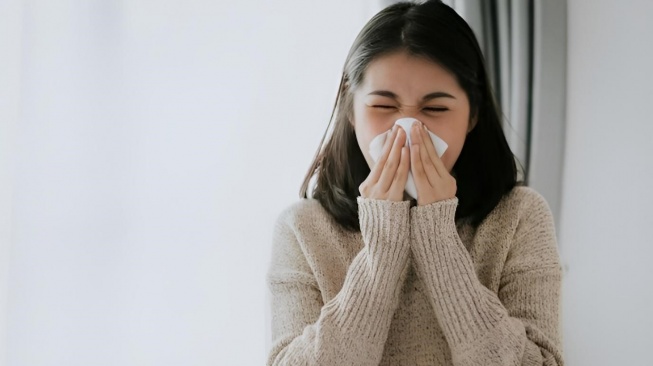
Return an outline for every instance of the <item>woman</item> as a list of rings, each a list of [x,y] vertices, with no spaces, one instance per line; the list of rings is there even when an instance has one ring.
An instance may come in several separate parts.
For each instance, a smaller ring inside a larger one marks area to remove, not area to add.
[[[518,185],[515,159],[506,141],[480,49],[471,28],[452,9],[436,0],[421,4],[401,3],[391,5],[373,17],[359,34],[348,54],[335,107],[335,127],[324,148],[320,147],[301,188],[301,200],[282,212],[275,227],[271,262],[267,278],[272,295],[272,346],[267,364],[276,365],[563,365],[559,315],[561,270],[551,212],[543,197],[532,189]],[[378,162],[369,153],[371,139],[390,130],[398,119],[408,117],[418,120],[407,132],[397,125],[389,134]],[[428,132],[441,137],[449,146],[441,157],[437,154]],[[417,189],[416,201],[404,192],[409,171]],[[310,178],[317,174],[312,198],[306,197]]]

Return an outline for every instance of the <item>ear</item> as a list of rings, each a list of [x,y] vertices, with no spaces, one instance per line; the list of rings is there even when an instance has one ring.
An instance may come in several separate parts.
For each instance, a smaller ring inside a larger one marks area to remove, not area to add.
[[[467,134],[468,134],[476,127],[478,114],[475,114],[470,120],[468,125]]]

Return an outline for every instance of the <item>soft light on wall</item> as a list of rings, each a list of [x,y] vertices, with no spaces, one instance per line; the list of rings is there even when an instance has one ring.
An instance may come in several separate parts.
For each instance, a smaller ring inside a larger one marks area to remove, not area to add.
[[[0,227],[2,242],[2,313],[3,347],[8,365],[204,365],[213,364],[244,365],[263,364],[267,353],[265,279],[274,219],[285,206],[298,199],[299,186],[329,119],[345,55],[359,28],[377,9],[372,2],[269,2],[147,1],[143,2],[9,1],[0,6],[2,32],[2,100],[0,196],[3,200]]]

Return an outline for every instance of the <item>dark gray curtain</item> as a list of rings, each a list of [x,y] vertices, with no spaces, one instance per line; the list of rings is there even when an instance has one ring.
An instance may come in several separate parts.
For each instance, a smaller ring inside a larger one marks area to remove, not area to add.
[[[504,114],[504,130],[509,143],[522,168],[522,179],[545,196],[557,220],[560,205],[565,123],[566,59],[566,0],[454,0],[447,2],[466,19],[475,32],[483,49],[496,93]]]
[[[512,1],[508,0],[455,0],[450,2],[453,6],[468,22],[473,29],[483,49],[493,85],[504,114],[504,130],[509,143],[523,169],[524,179],[528,179],[530,130],[531,126],[531,116],[533,56],[533,1],[527,0]]]

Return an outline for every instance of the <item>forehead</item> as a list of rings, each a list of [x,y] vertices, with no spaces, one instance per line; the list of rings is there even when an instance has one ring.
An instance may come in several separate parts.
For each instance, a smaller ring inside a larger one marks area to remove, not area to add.
[[[446,89],[451,92],[462,92],[454,75],[434,61],[421,56],[414,56],[402,51],[381,56],[373,60],[368,66],[364,74],[362,89],[377,89],[381,88],[392,89],[406,89],[405,91],[415,90],[421,91],[435,88]]]

